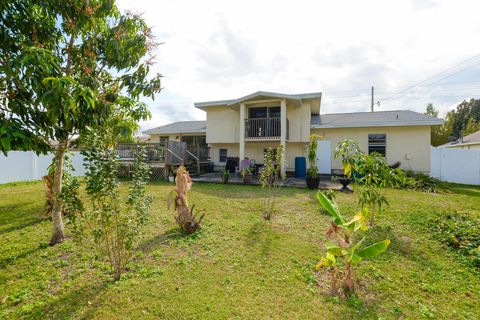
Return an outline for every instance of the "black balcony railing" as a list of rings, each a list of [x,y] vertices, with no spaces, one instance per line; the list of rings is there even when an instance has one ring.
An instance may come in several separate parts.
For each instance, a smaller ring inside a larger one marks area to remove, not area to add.
[[[280,139],[281,135],[281,119],[279,116],[274,118],[255,118],[245,119],[245,138],[254,140],[257,139],[259,140],[264,139]],[[286,137],[288,140],[288,132],[289,122],[287,118],[287,128]]]

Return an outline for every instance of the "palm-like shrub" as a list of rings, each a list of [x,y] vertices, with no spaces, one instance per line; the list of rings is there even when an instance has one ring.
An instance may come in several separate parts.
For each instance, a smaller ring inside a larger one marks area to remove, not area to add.
[[[327,250],[326,254],[317,265],[316,269],[328,268],[331,274],[331,293],[337,295],[348,297],[352,295],[355,291],[355,280],[354,267],[364,260],[374,258],[386,250],[390,243],[388,239],[362,248],[365,237],[354,243],[354,234],[367,230],[365,210],[363,209],[356,213],[354,217],[350,220],[346,220],[340,212],[334,201],[330,200],[325,194],[318,192],[317,198],[321,205],[333,219],[329,228],[326,233],[328,239],[325,244]]]

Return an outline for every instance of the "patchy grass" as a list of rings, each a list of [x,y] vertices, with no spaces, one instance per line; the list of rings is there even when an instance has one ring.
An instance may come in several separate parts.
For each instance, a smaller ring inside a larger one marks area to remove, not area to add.
[[[50,221],[42,219],[43,191],[40,182],[0,186],[0,319],[237,319],[475,319],[480,309],[480,278],[479,271],[431,236],[429,223],[439,216],[462,211],[479,218],[480,188],[451,184],[449,193],[431,194],[412,191],[386,190],[391,205],[377,221],[378,225],[368,231],[372,242],[387,237],[393,241],[387,252],[373,261],[359,266],[358,273],[361,280],[359,295],[347,301],[322,295],[323,282],[317,287],[316,279],[327,279],[321,274],[315,279],[313,267],[323,253],[324,233],[330,220],[319,209],[311,191],[295,189],[282,189],[277,210],[271,222],[264,222],[261,217],[259,187],[207,184],[195,184],[188,201],[207,213],[202,231],[189,237],[180,234],[174,221],[174,213],[166,210],[166,198],[172,184],[149,184],[148,190],[155,198],[149,225],[140,246],[140,253],[132,264],[129,273],[119,281],[112,283],[107,266],[95,260],[94,255],[81,249],[71,240],[55,247],[46,246],[51,230]],[[354,212],[357,199],[355,194],[337,193],[337,200],[343,212]]]

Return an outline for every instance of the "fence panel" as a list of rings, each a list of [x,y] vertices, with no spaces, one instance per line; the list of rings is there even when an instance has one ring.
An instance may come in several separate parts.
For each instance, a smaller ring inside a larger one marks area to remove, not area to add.
[[[431,150],[431,175],[443,181],[467,184],[473,184],[480,185],[480,150],[467,150],[454,148],[432,147]]]
[[[4,183],[35,180],[41,179],[47,172],[48,168],[52,162],[54,155],[53,153],[37,156],[34,152],[12,151],[7,153],[7,156],[0,154],[0,183]],[[82,176],[86,173],[83,164],[83,156],[78,152],[74,152],[71,157],[73,166],[75,170],[74,175],[78,176]]]

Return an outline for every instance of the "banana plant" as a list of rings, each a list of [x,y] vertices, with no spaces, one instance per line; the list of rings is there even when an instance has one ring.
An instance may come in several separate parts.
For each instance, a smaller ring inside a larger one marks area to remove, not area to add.
[[[353,244],[352,239],[355,233],[364,231],[368,229],[366,222],[368,214],[368,208],[364,208],[355,214],[355,216],[350,220],[345,219],[342,215],[334,201],[329,199],[324,193],[318,192],[317,197],[320,204],[333,219],[330,227],[326,233],[328,239],[325,244],[326,250],[326,254],[315,267],[318,270],[326,267],[330,268],[332,277],[331,290],[332,294],[342,294],[346,297],[351,296],[355,291],[355,283],[353,267],[359,264],[362,260],[374,258],[386,250],[390,243],[388,239],[378,242],[368,246],[362,247],[365,237]]]

